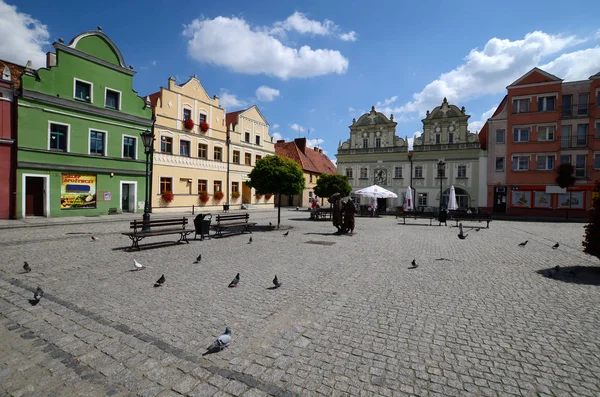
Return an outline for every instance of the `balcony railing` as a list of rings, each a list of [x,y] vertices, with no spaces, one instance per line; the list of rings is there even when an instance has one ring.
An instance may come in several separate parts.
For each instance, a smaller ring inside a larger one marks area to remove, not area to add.
[[[563,119],[578,117],[585,117],[589,116],[590,104],[588,103],[581,103],[583,104],[578,104],[566,107],[564,106],[562,107],[561,114]]]
[[[561,148],[571,148],[586,147],[591,139],[593,139],[593,135],[574,135],[572,136],[562,136],[558,139],[560,139],[560,144]]]

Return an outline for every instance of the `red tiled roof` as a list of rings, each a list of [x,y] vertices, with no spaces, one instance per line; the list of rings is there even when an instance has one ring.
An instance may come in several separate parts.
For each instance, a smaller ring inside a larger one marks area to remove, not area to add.
[[[233,128],[238,122],[238,115],[244,112],[249,109],[243,109],[234,112],[226,113],[226,127],[229,128],[229,126],[233,124]]]
[[[493,117],[499,114],[503,109],[507,102],[508,96],[509,95],[505,95],[505,96],[501,102],[492,116]]]
[[[24,73],[25,67],[6,61],[0,59],[0,74],[3,73],[4,67],[8,65],[11,75],[11,81],[14,88],[20,88],[21,84],[21,75]],[[4,80],[0,80],[0,81],[4,81]],[[1,79],[1,74],[0,78]]]
[[[313,148],[306,147],[304,153],[302,151],[298,145],[296,140],[292,142],[279,142],[275,144],[275,153],[282,156],[289,158],[296,162],[305,171],[314,173],[337,174],[337,169],[326,155]]]
[[[486,150],[487,150],[487,142],[488,128],[488,124],[487,121],[479,133],[479,138],[481,149]]]

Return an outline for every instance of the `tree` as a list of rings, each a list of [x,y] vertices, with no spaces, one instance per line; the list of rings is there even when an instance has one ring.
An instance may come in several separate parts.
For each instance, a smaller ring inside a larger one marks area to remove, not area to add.
[[[256,162],[256,163],[249,175],[250,180],[246,181],[248,186],[255,189],[260,194],[265,194],[272,193],[278,195],[278,219],[277,223],[278,229],[280,224],[281,195],[290,195],[301,194],[305,188],[305,179],[302,170],[299,165],[292,160],[278,155],[269,155]]]
[[[336,193],[340,193],[341,197],[346,197],[352,190],[349,184],[348,179],[345,175],[335,174],[321,174],[318,179],[316,185],[314,189],[315,194],[321,197],[329,197]]]
[[[590,223],[585,226],[585,239],[582,244],[584,248],[585,253],[596,257],[600,259],[600,179],[596,181],[595,189],[592,194],[592,209],[590,212]]]
[[[557,170],[558,175],[556,179],[557,184],[562,188],[567,189],[575,184],[575,179],[573,175],[574,171],[574,167],[570,164],[564,163],[560,164]],[[569,209],[571,206],[571,192],[569,192],[570,196],[569,201]],[[567,211],[566,216],[568,220],[568,209]]]

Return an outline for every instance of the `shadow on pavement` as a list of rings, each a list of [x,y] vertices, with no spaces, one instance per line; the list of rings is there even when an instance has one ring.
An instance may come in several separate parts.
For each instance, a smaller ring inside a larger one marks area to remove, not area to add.
[[[581,266],[568,266],[570,267],[551,268],[538,270],[537,273],[545,277],[565,282],[578,284],[593,285],[600,286],[600,267],[595,266],[591,267]]]

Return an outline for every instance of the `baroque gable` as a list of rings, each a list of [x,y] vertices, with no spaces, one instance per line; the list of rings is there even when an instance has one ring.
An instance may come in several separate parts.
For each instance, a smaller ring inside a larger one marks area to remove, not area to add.
[[[381,112],[377,112],[373,105],[371,111],[362,115],[358,120],[355,117],[350,127],[350,139],[340,144],[338,149],[342,150],[351,149],[374,149],[374,150],[394,148],[400,148],[400,151],[407,151],[408,147],[407,139],[403,139],[395,135],[397,123],[394,120],[393,113],[389,118]]]
[[[476,133],[469,132],[468,127],[468,119],[471,117],[465,113],[465,107],[459,108],[456,106],[448,103],[447,98],[444,98],[442,104],[436,107],[431,111],[427,110],[425,119],[422,120],[423,126],[423,132],[421,136],[416,138],[414,142],[415,150],[419,150],[419,147],[425,145],[461,145],[478,142],[478,137]]]

